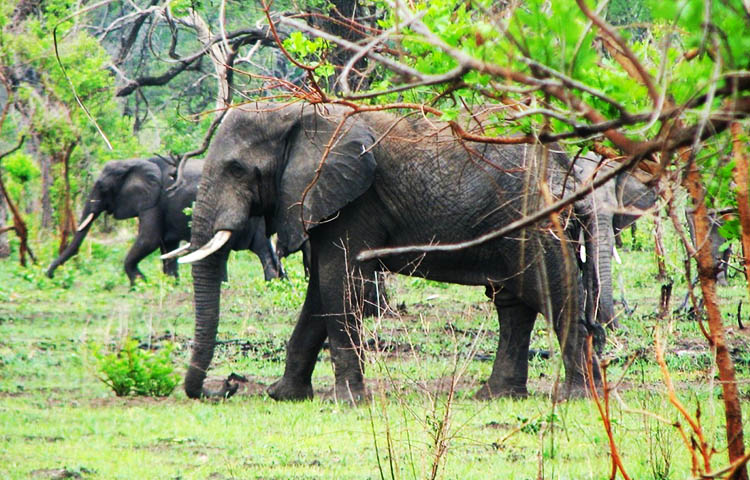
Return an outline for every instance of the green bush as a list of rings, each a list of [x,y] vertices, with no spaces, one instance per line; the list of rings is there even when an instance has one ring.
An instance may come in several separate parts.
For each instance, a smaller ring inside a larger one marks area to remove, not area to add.
[[[111,388],[117,396],[135,395],[160,397],[169,395],[179,382],[179,375],[175,373],[171,355],[175,347],[172,343],[167,342],[161,349],[155,352],[140,349],[138,341],[133,339],[126,339],[123,348],[117,353],[102,353],[101,346],[93,344],[91,348],[93,354],[97,361],[97,370],[100,374],[99,379]]]

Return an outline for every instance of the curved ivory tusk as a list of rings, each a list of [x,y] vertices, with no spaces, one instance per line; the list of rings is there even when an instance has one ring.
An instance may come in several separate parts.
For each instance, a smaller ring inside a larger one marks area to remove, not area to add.
[[[586,262],[585,239],[584,234],[582,229],[579,233],[579,241],[580,245],[579,250],[580,260],[581,258],[582,263],[586,263]]]
[[[617,251],[615,246],[613,246],[612,252],[614,258],[618,264],[622,264],[622,261]]]
[[[94,217],[94,213],[90,213],[77,228],[76,232],[80,232],[82,231],[93,221]]]
[[[165,260],[175,258],[187,254],[187,249],[188,251],[191,245],[192,244],[188,243],[187,244],[172,251],[164,254],[160,256],[160,260]]]
[[[182,264],[195,262],[205,258],[212,254],[221,248],[229,239],[231,237],[232,231],[228,230],[219,230],[209,242],[199,249],[185,256],[178,259],[178,263]]]

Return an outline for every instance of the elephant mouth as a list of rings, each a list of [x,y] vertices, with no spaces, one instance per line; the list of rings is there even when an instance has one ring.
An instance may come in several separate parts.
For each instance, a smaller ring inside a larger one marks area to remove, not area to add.
[[[223,247],[229,240],[233,232],[230,230],[218,230],[212,239],[198,249],[189,254],[178,259],[178,263],[185,264],[193,263],[209,256]],[[176,252],[172,251],[166,255],[169,255]]]

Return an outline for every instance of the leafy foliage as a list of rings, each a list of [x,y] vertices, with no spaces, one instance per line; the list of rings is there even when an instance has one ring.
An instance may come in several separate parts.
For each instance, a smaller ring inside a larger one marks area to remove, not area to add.
[[[126,339],[121,351],[110,353],[103,353],[101,345],[91,344],[91,351],[97,361],[97,368],[100,374],[100,380],[110,387],[118,397],[132,395],[161,397],[170,395],[179,382],[180,377],[174,370],[172,355],[176,345],[166,342],[161,349],[155,352],[139,348],[139,341],[132,339]]]

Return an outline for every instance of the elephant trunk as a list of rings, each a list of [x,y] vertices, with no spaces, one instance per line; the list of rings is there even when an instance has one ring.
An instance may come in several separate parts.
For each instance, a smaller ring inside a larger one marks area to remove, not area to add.
[[[586,285],[586,309],[590,322],[595,321],[600,324],[611,327],[618,327],[614,312],[614,305],[612,283],[611,262],[613,250],[612,240],[614,235],[612,223],[612,215],[601,213],[594,216],[594,220],[590,222],[586,238],[586,252],[588,259],[585,269]]]
[[[189,398],[227,396],[234,392],[228,389],[229,385],[225,382],[224,387],[218,391],[210,391],[202,387],[214,352],[220,312],[220,288],[229,252],[225,248],[220,251],[198,261],[192,265],[194,292],[195,324],[195,332],[190,363],[185,378],[185,392]],[[193,214],[193,225],[191,241],[191,245],[198,247],[207,243],[211,238],[213,224],[207,203],[199,200],[196,204]]]
[[[63,264],[73,256],[77,254],[82,243],[89,231],[94,221],[102,211],[92,211],[87,208],[84,211],[81,217],[81,221],[72,241],[57,258],[55,258],[48,268],[46,273],[49,278],[53,278],[55,269]]]
[[[194,302],[196,323],[190,363],[185,380],[185,392],[189,398],[198,398],[202,396],[225,396],[225,391],[211,392],[203,389],[203,383],[214,352],[220,312],[220,288],[227,256],[218,254],[213,255],[194,264],[192,268],[194,291]]]

